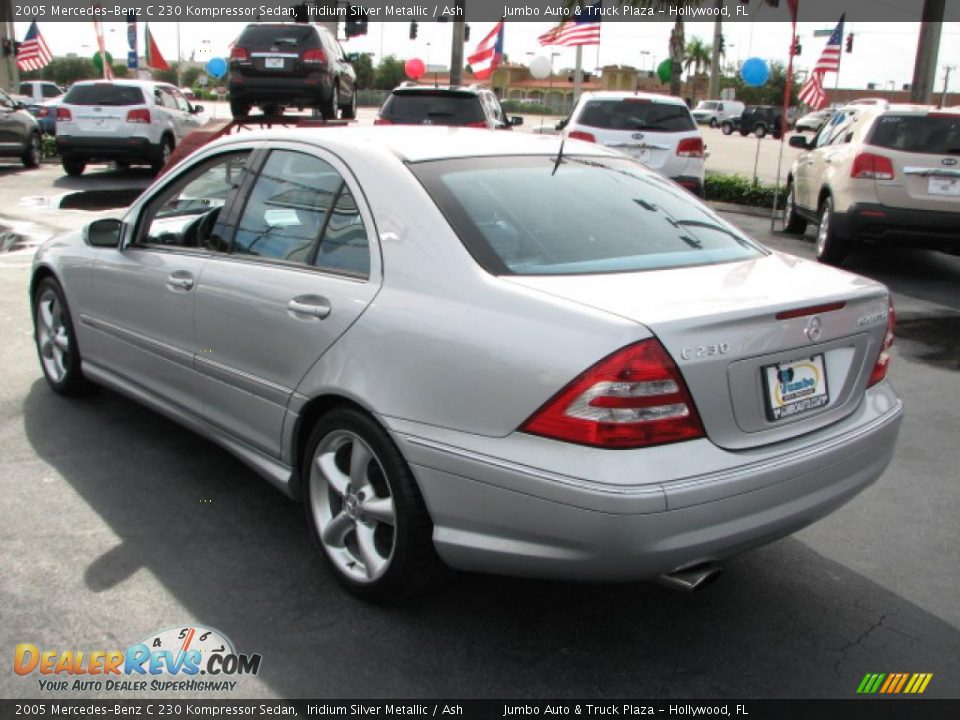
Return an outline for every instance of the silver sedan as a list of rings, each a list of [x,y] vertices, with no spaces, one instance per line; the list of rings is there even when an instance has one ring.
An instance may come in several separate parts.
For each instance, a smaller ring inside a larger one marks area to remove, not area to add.
[[[603,146],[549,137],[446,128],[339,128],[267,131],[229,137],[204,147],[151,186],[120,220],[95,220],[85,230],[48,241],[36,254],[30,291],[41,367],[52,390],[72,396],[93,382],[128,395],[223,445],[288,495],[303,501],[316,542],[337,578],[356,594],[392,599],[425,590],[454,568],[529,576],[605,581],[655,578],[692,588],[713,576],[721,559],[791,533],[842,505],[875,480],[890,462],[901,422],[901,404],[886,378],[894,319],[888,291],[874,281],[767,250],[670,181]]]

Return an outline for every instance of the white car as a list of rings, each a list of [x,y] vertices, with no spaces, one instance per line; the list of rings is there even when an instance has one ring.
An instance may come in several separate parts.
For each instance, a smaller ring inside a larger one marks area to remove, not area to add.
[[[717,127],[725,120],[732,120],[741,116],[745,108],[744,103],[737,101],[705,100],[698,103],[697,107],[691,113],[697,123],[706,124],[713,128]]]
[[[113,161],[120,167],[136,164],[149,164],[156,173],[163,167],[176,145],[188,134],[201,125],[198,115],[203,110],[202,106],[192,104],[172,85],[149,81],[120,80],[116,81],[83,81],[73,85],[57,109],[56,144],[65,172],[69,175],[81,175],[89,162]]]
[[[18,89],[18,93],[26,98],[27,104],[38,104],[48,100],[62,96],[64,92],[62,88],[53,82],[45,81],[24,81],[19,83]]]
[[[684,102],[678,98],[658,94],[619,92],[583,93],[568,119],[557,125],[564,137],[597,143],[616,149],[668,177],[696,195],[702,196],[704,185],[704,145],[701,133]]]

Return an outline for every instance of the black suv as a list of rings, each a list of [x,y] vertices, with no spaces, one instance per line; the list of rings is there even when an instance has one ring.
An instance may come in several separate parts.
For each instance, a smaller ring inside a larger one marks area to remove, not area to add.
[[[257,23],[246,26],[231,51],[228,83],[232,116],[246,117],[252,106],[257,105],[267,115],[280,114],[284,107],[311,108],[318,110],[325,119],[335,119],[339,113],[346,119],[356,118],[356,74],[338,41],[324,28],[311,24],[289,23]]]
[[[494,129],[509,129],[524,122],[521,116],[506,118],[495,93],[482,86],[423,86],[412,83],[406,83],[393,90],[380,110],[374,125],[403,124],[461,126]]]
[[[782,108],[775,106],[747,106],[738,119],[726,120],[720,125],[724,135],[730,135],[734,130],[738,130],[742,136],[746,136],[754,132],[759,139],[763,137],[768,133],[772,133],[775,138],[779,139],[782,115]]]
[[[32,168],[39,166],[41,149],[40,138],[40,133],[37,121],[26,109],[26,105],[14,99],[4,91],[0,89],[0,157],[18,157],[25,167]]]

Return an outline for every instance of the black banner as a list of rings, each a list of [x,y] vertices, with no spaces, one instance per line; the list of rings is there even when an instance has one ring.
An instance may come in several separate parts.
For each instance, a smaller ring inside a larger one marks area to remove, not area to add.
[[[747,720],[840,719],[847,720],[955,719],[960,716],[960,700],[932,700],[905,697],[885,698],[872,697],[850,700],[730,700],[704,701],[667,700],[379,700],[187,700],[181,699],[123,700],[0,700],[0,720],[16,718],[96,718],[100,717],[231,718],[245,717],[354,718],[458,718],[485,720],[500,718],[631,718],[652,717],[693,719],[702,718],[743,718]]]

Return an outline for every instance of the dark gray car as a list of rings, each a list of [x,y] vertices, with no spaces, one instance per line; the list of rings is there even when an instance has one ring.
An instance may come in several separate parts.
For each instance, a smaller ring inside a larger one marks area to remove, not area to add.
[[[27,168],[38,167],[40,160],[40,131],[37,121],[29,112],[23,103],[15,100],[4,91],[0,89],[0,157],[18,157]]]

